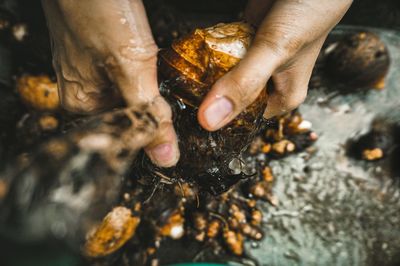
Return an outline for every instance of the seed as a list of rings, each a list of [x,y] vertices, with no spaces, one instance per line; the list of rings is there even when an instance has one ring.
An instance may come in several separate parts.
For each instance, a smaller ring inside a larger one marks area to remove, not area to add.
[[[221,222],[219,220],[215,219],[210,222],[207,232],[207,237],[211,239],[215,238],[219,233],[220,231],[221,226]]]

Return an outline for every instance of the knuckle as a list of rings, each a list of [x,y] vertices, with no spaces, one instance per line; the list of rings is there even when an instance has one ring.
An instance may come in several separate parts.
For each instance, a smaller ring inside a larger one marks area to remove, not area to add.
[[[169,105],[161,95],[158,95],[150,102],[148,108],[149,112],[153,114],[153,116],[157,119],[160,124],[171,124],[172,122],[172,111],[170,106]]]
[[[258,48],[263,49],[267,48],[273,52],[276,56],[281,57],[285,57],[287,56],[287,52],[281,44],[277,41],[272,38],[268,35],[261,34],[257,39],[256,39],[253,45],[254,47]]]
[[[237,106],[243,107],[248,105],[252,103],[257,97],[258,93],[256,93],[255,84],[251,84],[251,82],[247,82],[243,80],[239,79],[238,80],[235,76],[231,76],[230,78],[229,76],[229,83],[228,87],[231,92],[232,98],[231,100],[235,101]]]
[[[114,79],[121,81],[131,82],[134,78],[132,73],[136,73],[138,75],[143,72],[156,71],[157,63],[157,55],[158,49],[155,44],[150,44],[145,46],[133,46],[125,48],[124,52],[114,52],[105,58],[103,62],[110,79],[115,81]]]
[[[235,98],[235,99],[239,99],[245,102],[248,97],[248,94],[245,89],[243,85],[240,81],[233,77],[232,76],[229,80],[230,84],[230,88],[234,93],[236,97]]]
[[[133,45],[125,47],[120,51],[111,53],[113,54],[112,58],[115,60],[106,60],[106,64],[113,61],[122,66],[126,64],[132,65],[136,65],[139,67],[142,65],[155,64],[157,59],[158,48],[153,40],[147,42],[147,43],[135,46]],[[110,65],[113,66],[113,64]]]

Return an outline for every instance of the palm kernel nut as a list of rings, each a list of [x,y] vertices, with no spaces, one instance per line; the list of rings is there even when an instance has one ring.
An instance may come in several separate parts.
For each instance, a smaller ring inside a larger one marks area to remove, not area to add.
[[[39,118],[39,123],[41,130],[46,131],[53,131],[57,129],[59,125],[59,122],[55,116],[51,115],[44,115]]]
[[[362,158],[367,161],[373,161],[378,160],[382,158],[383,158],[384,154],[382,150],[383,149],[377,148],[373,148],[375,149],[367,149],[363,151]]]
[[[51,81],[49,77],[45,75],[36,76],[24,75],[17,80],[17,90],[19,94],[21,99],[27,106],[36,110],[43,111],[57,111],[60,107],[60,103],[57,83]]]
[[[126,242],[134,236],[136,229],[140,222],[140,218],[132,215],[132,211],[125,207],[120,206],[115,208],[103,219],[102,223],[89,233],[84,248],[84,253],[90,257],[102,257],[110,254],[114,252],[124,245]]]

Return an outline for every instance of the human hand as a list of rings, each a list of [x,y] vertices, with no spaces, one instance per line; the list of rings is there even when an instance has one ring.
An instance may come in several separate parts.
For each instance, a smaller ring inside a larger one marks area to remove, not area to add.
[[[199,109],[198,118],[201,125],[207,130],[214,131],[224,126],[240,113],[257,98],[259,94],[265,87],[268,80],[272,79],[274,87],[269,93],[267,107],[264,113],[264,118],[270,118],[294,109],[303,102],[307,94],[308,85],[314,65],[320,50],[329,32],[341,19],[351,4],[352,0],[250,0],[244,14],[247,21],[259,27],[249,51],[236,67],[217,81],[207,95]]]
[[[179,158],[179,152],[176,137],[171,118],[171,109],[164,99],[159,95],[156,66],[158,49],[153,39],[142,1],[138,0],[112,0],[108,1],[86,0],[42,0],[52,40],[53,58],[53,63],[58,80],[61,103],[66,110],[77,113],[94,113],[114,106],[123,100],[130,106],[156,105],[152,109],[157,110],[156,117],[159,123],[159,128],[152,141],[145,149],[152,161],[160,166],[167,167],[175,165]]]

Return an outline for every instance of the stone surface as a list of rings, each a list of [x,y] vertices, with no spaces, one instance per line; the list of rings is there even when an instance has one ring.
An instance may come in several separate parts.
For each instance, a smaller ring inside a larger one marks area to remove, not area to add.
[[[395,123],[400,123],[399,95],[400,91],[399,81],[400,77],[400,34],[396,32],[371,29],[379,35],[388,46],[393,63],[387,78],[386,88],[382,91],[370,90],[365,93],[360,93],[341,95],[336,92],[334,86],[311,90],[305,103],[299,108],[304,117],[312,122],[313,129],[321,136],[314,146],[318,151],[312,156],[306,153],[292,156],[282,160],[272,162],[271,166],[277,181],[274,192],[280,203],[276,208],[266,204],[264,210],[269,216],[265,224],[266,237],[257,249],[252,248],[250,242],[248,245],[251,255],[259,259],[260,265],[398,265],[400,256],[400,216],[399,187],[395,180],[397,176],[386,175],[380,171],[380,167],[373,163],[368,163],[349,158],[346,154],[345,143],[351,138],[367,132],[373,120],[384,118]],[[353,27],[340,27],[332,33],[333,37],[361,29]]]

